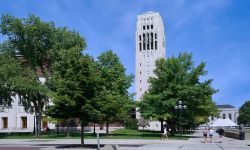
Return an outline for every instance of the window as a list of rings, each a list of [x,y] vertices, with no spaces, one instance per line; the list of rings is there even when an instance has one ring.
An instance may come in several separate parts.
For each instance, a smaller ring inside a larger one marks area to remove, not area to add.
[[[146,40],[145,34],[143,34],[143,50],[146,50],[145,44]]]
[[[155,41],[155,49],[157,49],[157,41]]]
[[[21,120],[22,124],[21,124],[23,129],[26,129],[27,127],[27,117],[21,117]]]
[[[147,29],[149,29],[149,25],[147,25]]]
[[[150,37],[151,35],[151,43],[150,41],[151,45],[151,49],[153,49],[153,34],[152,31]]]
[[[8,118],[6,117],[2,117],[2,125],[4,126],[1,126],[5,129],[9,128],[8,127]]]
[[[141,67],[141,62],[140,65]]]
[[[212,122],[214,120],[214,116],[212,116],[211,118]]]
[[[139,35],[139,41],[141,41],[141,35]]]
[[[151,29],[153,29],[153,25],[151,25]]]
[[[141,42],[139,44],[139,50],[142,51]]]
[[[224,113],[223,115],[223,119],[227,118],[226,117]]]
[[[145,24],[143,27],[143,30],[145,30]]]
[[[140,84],[142,81],[143,80],[140,80]]]
[[[141,75],[141,70],[140,73]]]
[[[147,50],[149,50],[149,33],[147,33]]]
[[[229,114],[229,119],[232,120],[232,116],[233,115]]]
[[[157,33],[155,33],[155,39],[157,39]]]
[[[142,91],[142,88],[140,88],[140,91]]]

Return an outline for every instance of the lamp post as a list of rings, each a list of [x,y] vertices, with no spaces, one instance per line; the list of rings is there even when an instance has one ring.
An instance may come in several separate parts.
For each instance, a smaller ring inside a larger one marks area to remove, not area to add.
[[[178,104],[174,107],[176,108],[174,109],[179,111],[179,120],[180,126],[182,129],[180,138],[182,138],[183,130],[182,126],[182,122],[181,119],[182,121],[181,116],[182,110],[188,109],[186,108],[188,107],[181,102],[183,101],[178,101]]]

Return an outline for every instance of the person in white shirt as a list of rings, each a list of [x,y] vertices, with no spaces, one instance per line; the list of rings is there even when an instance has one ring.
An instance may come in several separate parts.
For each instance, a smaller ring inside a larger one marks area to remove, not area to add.
[[[210,128],[209,131],[210,142],[212,142],[212,140],[214,132],[213,128]]]

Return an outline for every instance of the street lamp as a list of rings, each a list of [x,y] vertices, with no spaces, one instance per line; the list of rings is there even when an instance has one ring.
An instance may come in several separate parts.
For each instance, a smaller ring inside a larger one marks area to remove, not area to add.
[[[175,110],[179,110],[179,120],[180,126],[182,129],[181,133],[181,137],[179,138],[182,138],[183,130],[182,123],[181,119],[182,121],[181,116],[182,110],[188,109],[186,108],[188,107],[181,102],[183,101],[178,101],[178,103],[175,107]]]

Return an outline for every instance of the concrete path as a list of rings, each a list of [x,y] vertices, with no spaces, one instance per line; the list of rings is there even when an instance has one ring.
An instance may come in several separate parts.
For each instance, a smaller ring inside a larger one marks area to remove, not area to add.
[[[250,150],[250,139],[244,140],[240,140],[223,137],[223,143],[219,143],[219,136],[216,134],[214,135],[213,142],[204,143],[204,139],[203,139],[201,131],[198,131],[191,135],[189,140],[168,140],[164,141],[160,140],[141,140],[133,139],[135,140],[119,139],[101,139],[99,143],[106,145],[106,144],[113,145],[119,145],[119,150],[236,150],[240,149],[245,150]],[[34,149],[41,148],[44,150],[47,149],[55,149],[55,147],[69,145],[80,144],[80,139],[0,139],[0,150],[1,150],[1,147],[22,147],[24,148],[29,147],[33,147]],[[97,143],[96,139],[89,139],[85,140],[85,144],[92,144],[92,145]]]

